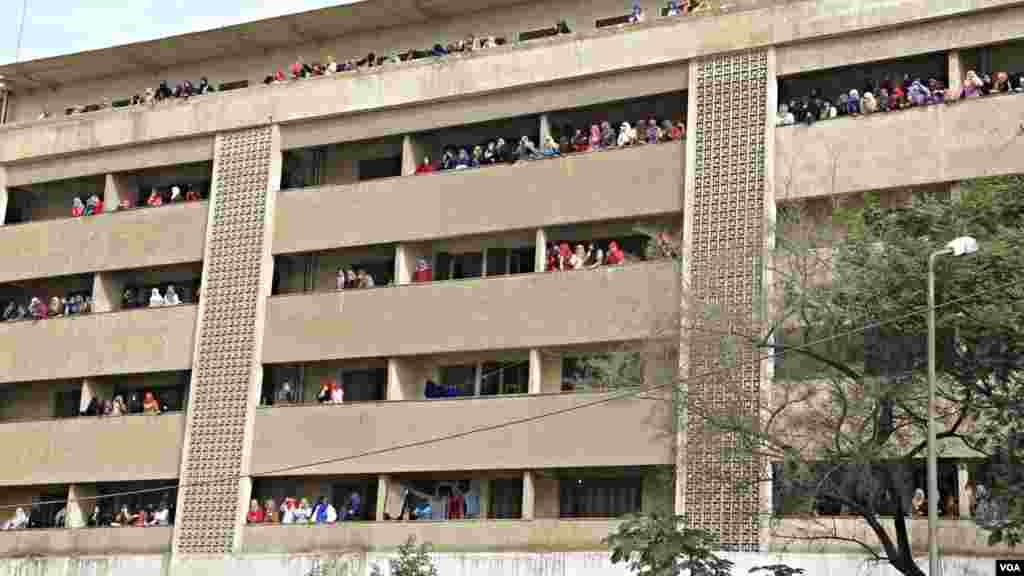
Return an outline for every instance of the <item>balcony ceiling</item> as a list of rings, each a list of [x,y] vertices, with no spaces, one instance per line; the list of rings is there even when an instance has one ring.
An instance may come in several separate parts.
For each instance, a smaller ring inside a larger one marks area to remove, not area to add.
[[[498,7],[523,3],[529,0],[362,0],[353,3],[240,24],[228,27],[66,55],[40,59],[0,66],[0,72],[15,90],[43,87],[55,88],[69,83],[136,73],[157,73],[168,68],[233,54],[243,55],[312,42],[318,42],[349,34],[397,26],[406,26]]]

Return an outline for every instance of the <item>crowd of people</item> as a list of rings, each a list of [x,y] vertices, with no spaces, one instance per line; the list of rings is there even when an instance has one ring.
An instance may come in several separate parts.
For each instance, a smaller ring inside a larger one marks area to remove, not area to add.
[[[274,84],[377,67],[428,58],[439,58],[483,50],[508,44],[508,40],[501,36],[471,34],[460,40],[448,43],[437,43],[428,48],[395,50],[385,55],[371,52],[362,57],[338,61],[331,55],[322,62],[307,62],[300,58],[286,68],[280,68],[265,76],[263,84]],[[121,100],[102,99],[100,103],[70,106],[64,110],[64,116],[71,116],[114,108],[149,105],[175,100],[183,100],[217,91],[207,77],[203,75],[197,83],[186,79],[173,87],[164,79],[155,87],[149,87],[140,92]],[[667,0],[662,10],[664,17],[677,17],[708,7],[703,0]],[[625,21],[632,24],[645,22],[648,18],[638,0],[634,0],[629,15],[623,17]],[[550,30],[536,36],[542,37],[572,33],[566,20],[558,20]],[[221,85],[222,90],[231,89],[234,85],[247,86],[247,81]],[[51,118],[52,114],[45,110],[39,114],[38,120]],[[532,35],[519,40],[533,39]]]
[[[640,118],[635,126],[623,121],[616,130],[609,121],[591,124],[589,131],[567,124],[556,130],[554,134],[545,137],[539,148],[529,136],[513,138],[496,137],[474,146],[462,146],[446,145],[442,150],[440,161],[436,164],[426,155],[417,167],[416,174],[426,174],[443,171],[483,167],[493,165],[555,157],[568,154],[681,140],[685,138],[685,123],[680,119],[674,121],[651,117],[646,120]]]
[[[906,73],[900,82],[886,76],[877,85],[869,78],[860,90],[854,89],[840,93],[834,101],[825,97],[816,89],[812,89],[809,95],[780,104],[777,119],[777,125],[811,124],[815,122],[845,116],[857,116],[895,111],[993,95],[1024,92],[1024,74],[1009,74],[1005,72],[980,75],[972,69],[966,75],[961,88],[955,91],[947,88],[942,81],[930,77],[927,82]]]
[[[474,519],[480,517],[480,488],[475,481],[441,481],[429,483],[424,491],[410,484],[402,483],[401,506],[397,517],[392,518],[386,513],[383,520],[432,520],[437,521],[461,519]]]
[[[85,409],[80,412],[80,416],[116,417],[137,414],[158,415],[169,410],[167,406],[163,405],[152,391],[146,391],[140,400],[138,392],[131,393],[126,402],[123,395],[115,395],[113,400],[103,400],[97,396],[92,397]]]
[[[592,269],[604,266],[615,266],[640,260],[641,256],[625,252],[620,246],[618,241],[613,240],[606,242],[575,243],[575,247],[567,241],[548,243],[546,250],[546,271],[563,271]],[[662,231],[654,235],[653,241],[646,243],[643,257],[647,259],[658,259],[669,258],[676,259],[680,257],[679,243],[668,232]]]
[[[158,207],[166,204],[201,200],[200,192],[191,185],[187,184],[182,187],[175,185],[162,190],[153,187],[144,204],[150,207]],[[104,200],[97,194],[92,194],[85,201],[80,197],[73,197],[71,212],[74,218],[104,213]],[[126,210],[134,207],[132,200],[128,197],[121,199],[117,207],[118,210]]]
[[[272,499],[265,500],[262,507],[257,499],[251,500],[246,519],[248,524],[331,524],[341,521],[355,521],[363,518],[363,508],[361,496],[357,492],[351,491],[346,504],[340,512],[329,500],[326,496],[322,496],[316,500],[316,504],[311,506],[309,499],[288,497],[283,499],[279,505]]]
[[[147,307],[156,307],[181,305],[183,301],[178,291],[173,284],[168,284],[165,290],[162,293],[159,287],[153,287],[148,291],[131,286],[125,288],[122,294],[122,308],[127,309]]]
[[[145,527],[168,526],[173,524],[173,509],[167,499],[162,499],[158,505],[149,504],[133,509],[124,503],[116,514],[104,507],[105,500],[98,500],[86,522],[87,527]],[[30,513],[21,507],[16,509],[14,515],[0,526],[0,530],[17,530],[47,528],[68,528],[67,506],[60,507],[51,519],[43,506],[32,506]]]
[[[91,313],[93,302],[91,294],[83,292],[75,292],[62,297],[55,296],[50,298],[48,304],[43,298],[31,297],[27,306],[13,300],[8,301],[4,309],[1,321],[8,322],[24,320],[40,320],[57,317],[81,315]]]
[[[338,268],[336,275],[336,290],[361,289],[376,287],[375,281],[371,273],[362,268],[347,268],[349,269]]]

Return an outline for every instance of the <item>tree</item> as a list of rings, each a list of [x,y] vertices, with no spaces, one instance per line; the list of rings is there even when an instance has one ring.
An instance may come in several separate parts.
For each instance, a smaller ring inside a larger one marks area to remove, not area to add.
[[[398,559],[389,561],[391,576],[437,576],[438,572],[431,560],[429,553],[431,548],[429,544],[423,543],[417,546],[415,536],[410,536],[407,541],[398,547]],[[382,574],[379,566],[375,564],[372,570],[373,576],[381,576]]]
[[[715,536],[707,531],[687,528],[684,517],[655,513],[645,516],[632,516],[625,519],[616,532],[605,540],[612,552],[611,559],[613,563],[627,563],[632,572],[646,576],[676,576],[685,573],[695,576],[730,576],[733,563],[714,554],[714,550],[717,543]]]
[[[727,457],[773,462],[773,489],[776,515],[804,515],[803,521],[771,522],[772,536],[797,541],[842,541],[858,547],[873,561],[885,562],[906,576],[923,576],[911,549],[907,518],[912,512],[913,472],[924,456],[927,421],[925,322],[927,256],[956,236],[973,235],[983,248],[970,258],[940,260],[937,270],[937,324],[940,342],[939,382],[940,439],[966,453],[990,459],[995,468],[990,509],[998,511],[985,524],[992,543],[1018,544],[1024,534],[1024,417],[1024,178],[1011,177],[966,182],[957,199],[930,194],[906,195],[905,202],[889,203],[898,193],[870,194],[857,201],[829,199],[817,217],[805,208],[780,209],[773,248],[764,260],[763,296],[752,310],[730,310],[718,301],[703,301],[683,286],[684,315],[675,334],[659,334],[657,340],[674,339],[691,352],[717,357],[717,373],[701,375],[699,385],[739,395],[733,369],[742,363],[772,357],[773,375],[760,403],[760,418],[752,418],[735,405],[696,402],[688,394],[696,378],[673,378],[669,383],[677,414],[687,422],[688,443],[730,438]],[[843,530],[823,517],[840,512],[861,522],[854,530]],[[714,480],[735,484],[735,478],[721,477]],[[822,224],[822,213],[833,221]]]

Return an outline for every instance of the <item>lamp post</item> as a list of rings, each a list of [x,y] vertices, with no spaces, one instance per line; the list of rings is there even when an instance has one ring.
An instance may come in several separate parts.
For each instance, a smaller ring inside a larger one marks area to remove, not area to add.
[[[929,576],[940,576],[938,552],[937,530],[938,510],[937,452],[936,425],[936,392],[935,361],[936,349],[935,316],[934,264],[938,257],[944,255],[962,256],[977,252],[978,242],[972,237],[959,237],[949,242],[944,249],[934,252],[929,256],[928,267],[928,303],[927,314],[928,336],[928,393],[927,483],[929,566]]]

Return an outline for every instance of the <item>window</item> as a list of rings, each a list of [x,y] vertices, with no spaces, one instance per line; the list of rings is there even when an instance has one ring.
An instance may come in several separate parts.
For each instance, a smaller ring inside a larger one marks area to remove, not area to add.
[[[445,366],[441,368],[440,373],[441,385],[444,387],[455,386],[458,390],[459,396],[474,396],[476,388],[475,386],[476,378],[476,364],[467,365]]]
[[[524,394],[528,392],[529,372],[529,362],[489,362],[482,365],[482,381],[480,395]]]
[[[402,161],[400,156],[394,157],[364,160],[360,160],[358,166],[358,180],[363,181],[388,177],[401,176]]]
[[[379,369],[342,371],[341,376],[345,402],[372,401],[383,400],[385,396],[385,389],[387,377],[387,371],[385,367]]]
[[[562,479],[560,483],[560,516],[564,518],[611,518],[641,511],[642,479],[638,477],[632,478],[594,478],[571,477]]]
[[[55,395],[55,412],[54,416],[57,418],[70,418],[79,416],[82,391],[80,387],[72,390],[59,391]]]
[[[499,479],[493,481],[490,504],[490,518],[497,519],[517,519],[522,517],[523,481],[519,479]]]

